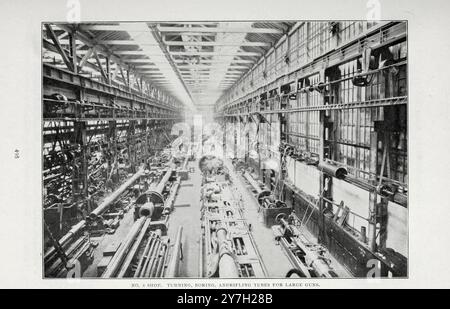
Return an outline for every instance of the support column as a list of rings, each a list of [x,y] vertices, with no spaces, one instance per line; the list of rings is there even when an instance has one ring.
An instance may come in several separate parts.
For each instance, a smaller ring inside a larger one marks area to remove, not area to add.
[[[69,38],[70,50],[71,60],[73,68],[73,72],[76,74],[78,74],[78,69],[76,47],[76,32],[74,31],[73,33],[69,34]]]
[[[73,162],[73,168],[72,191],[73,196],[74,200],[85,200],[88,196],[88,183],[87,179],[88,175],[87,154],[87,134],[86,121],[74,121],[74,133],[72,137],[71,143],[75,151],[69,150],[76,155],[75,156]],[[82,118],[84,115],[83,107],[77,104],[76,109],[77,118]],[[80,90],[79,95],[79,100],[82,101],[84,100],[84,90]]]
[[[375,251],[377,247],[376,240],[376,219],[377,215],[376,211],[377,205],[377,194],[376,190],[372,189],[369,193],[369,223],[368,240],[369,248],[373,251]],[[370,183],[375,186],[376,186],[377,165],[378,159],[377,160],[378,150],[378,136],[377,132],[371,132],[370,137]]]
[[[135,134],[135,125],[136,121],[134,120],[130,120],[127,135],[127,140],[128,150],[129,162],[131,166],[131,172],[135,172],[136,168],[136,163]]]
[[[141,129],[143,134],[141,140],[141,147],[140,151],[141,155],[141,161],[146,162],[146,160],[148,156],[148,134],[147,130],[148,124],[148,120],[144,119],[143,121],[142,119]]]
[[[106,57],[106,70],[107,82],[110,86],[111,84],[111,71],[110,58],[108,57]]]
[[[324,243],[326,238],[325,221],[325,213],[332,211],[332,204],[324,199],[325,198],[332,201],[333,197],[332,188],[333,178],[326,174],[322,171],[320,171],[320,183],[319,192],[321,195],[319,198],[319,209],[318,230],[319,228],[318,239],[319,243]],[[319,145],[319,161],[321,162],[329,156],[325,146],[327,121],[328,117],[326,116],[325,111],[320,111],[320,123],[319,132],[320,136]]]
[[[117,153],[117,121],[113,120],[110,120],[109,122],[108,137],[107,135],[108,141],[108,147],[111,151],[111,155],[112,154],[108,163],[110,167],[113,163],[115,157],[116,159]]]

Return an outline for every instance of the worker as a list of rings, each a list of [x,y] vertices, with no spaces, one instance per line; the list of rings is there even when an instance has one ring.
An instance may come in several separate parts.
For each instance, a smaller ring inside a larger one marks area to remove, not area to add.
[[[296,216],[295,211],[293,208],[289,216],[288,217],[288,221],[287,219],[288,224],[293,225],[295,225],[297,217]]]

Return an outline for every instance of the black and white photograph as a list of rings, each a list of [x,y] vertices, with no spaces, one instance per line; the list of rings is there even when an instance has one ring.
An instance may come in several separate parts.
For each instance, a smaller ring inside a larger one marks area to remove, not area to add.
[[[408,78],[407,21],[266,21],[227,21],[84,23],[43,23],[43,200],[44,277],[119,278],[278,278],[282,277],[333,278],[408,277],[408,132],[407,128]]]
[[[45,0],[31,3],[5,0],[0,5],[0,32],[5,43],[0,50],[0,101],[2,106],[0,196],[0,287],[11,288],[176,290],[172,296],[159,296],[170,304],[277,303],[281,298],[274,290],[450,288],[448,227],[449,209],[447,200],[449,164],[444,156],[450,148],[446,76],[450,46],[446,33],[448,3],[442,0],[418,1],[357,0],[341,1],[256,0],[128,1]]]

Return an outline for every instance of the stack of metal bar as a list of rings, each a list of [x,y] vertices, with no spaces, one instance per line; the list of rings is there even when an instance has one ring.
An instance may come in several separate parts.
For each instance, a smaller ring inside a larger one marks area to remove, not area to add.
[[[111,278],[115,277],[120,278],[128,277],[139,278],[151,278],[176,277],[178,273],[178,267],[181,254],[181,239],[182,227],[179,228],[176,240],[174,244],[170,246],[170,240],[162,236],[162,229],[150,230],[151,223],[151,219],[147,217],[141,217],[135,223],[113,257],[102,275],[102,278]]]

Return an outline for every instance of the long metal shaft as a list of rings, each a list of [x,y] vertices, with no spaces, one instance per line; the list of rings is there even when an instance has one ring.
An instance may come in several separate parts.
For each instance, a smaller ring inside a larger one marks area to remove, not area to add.
[[[102,276],[102,278],[110,278],[115,276],[120,267],[122,262],[131,246],[134,242],[136,238],[144,224],[149,219],[145,217],[141,217],[135,222],[126,237],[125,240],[121,245],[109,264]]]
[[[126,190],[142,175],[144,171],[143,169],[139,169],[136,173],[119,187],[119,188],[106,198],[103,201],[100,205],[91,212],[92,215],[98,215],[104,212],[110,205],[112,203]]]
[[[243,175],[250,184],[257,192],[257,194],[259,194],[263,191],[260,187],[259,185],[249,173],[245,172]]]
[[[154,190],[155,191],[160,194],[162,194],[163,190],[164,190],[165,186],[172,174],[173,170],[172,168],[169,168],[166,172],[165,174]]]
[[[154,239],[155,239],[152,234],[148,239],[142,255],[142,257],[139,261],[135,272],[134,274],[134,278],[140,277],[139,276],[140,272],[144,263],[146,259],[145,257],[146,257],[150,249],[152,243],[154,243]]]
[[[146,271],[147,267],[155,248],[156,247],[158,242],[158,238],[156,237],[155,237],[152,242],[150,247],[147,253],[143,258],[144,262],[143,261],[143,266],[140,272],[137,276],[138,277],[143,277]]]
[[[140,168],[135,174],[124,183],[115,191],[111,195],[104,199],[104,201],[95,209],[90,213],[93,215],[98,215],[102,213],[112,203],[129,187],[141,176],[144,170]],[[70,231],[61,238],[60,238],[59,242],[61,246],[65,246],[72,238],[76,234],[84,228],[86,224],[86,220],[82,220],[72,227]],[[56,250],[53,246],[46,252],[44,256],[44,260],[48,258],[54,254]]]
[[[239,278],[239,272],[235,262],[230,252],[226,243],[227,231],[222,228],[217,231],[217,236],[219,247],[219,254],[220,258],[219,263],[219,278]]]
[[[144,274],[144,277],[149,278],[152,271],[156,260],[160,250],[161,246],[161,241],[158,241],[154,251],[150,258],[147,269],[146,270]]]
[[[138,236],[131,249],[127,254],[127,256],[124,262],[120,268],[120,269],[119,273],[117,277],[119,278],[123,278],[126,274],[129,267],[136,253],[140,246],[143,239],[144,238],[151,221],[150,219],[147,219],[144,224]]]

